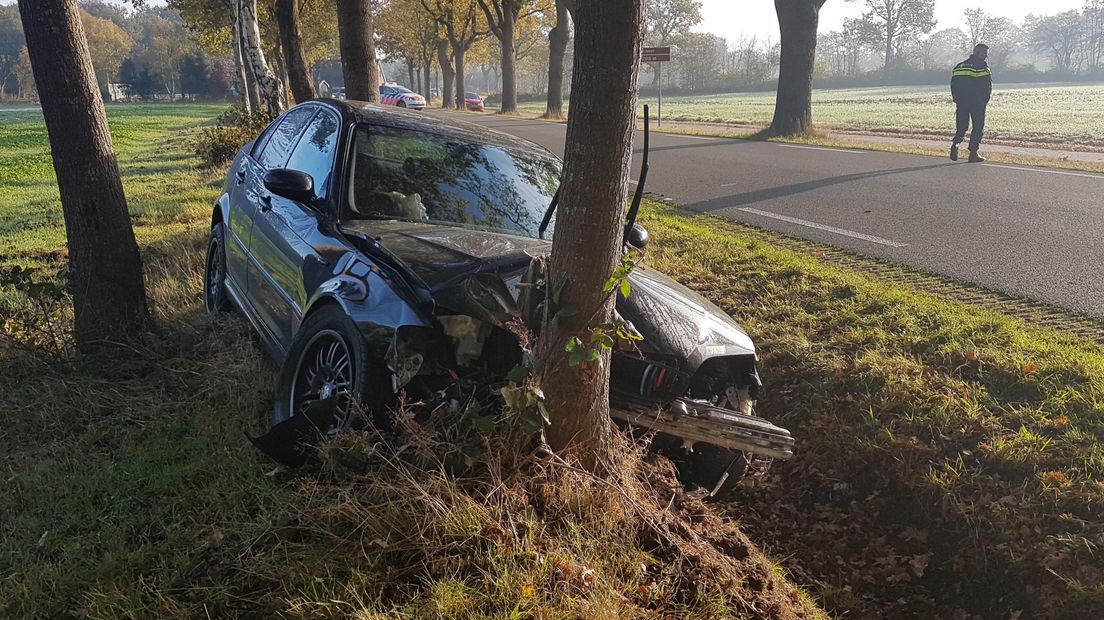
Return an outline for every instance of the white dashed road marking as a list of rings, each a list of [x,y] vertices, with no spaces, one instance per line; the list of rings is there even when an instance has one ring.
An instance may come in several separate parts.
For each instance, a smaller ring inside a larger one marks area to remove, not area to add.
[[[828,232],[840,235],[863,240],[878,244],[896,248],[908,247],[908,244],[886,239],[879,237],[825,225],[805,220],[772,213],[752,208],[739,208],[740,211],[762,216]]]
[[[1104,180],[1104,175],[1085,173],[1054,170],[1035,168],[1028,168],[996,164],[986,163],[982,166],[1029,172],[1047,173],[1071,176],[1077,176]]]

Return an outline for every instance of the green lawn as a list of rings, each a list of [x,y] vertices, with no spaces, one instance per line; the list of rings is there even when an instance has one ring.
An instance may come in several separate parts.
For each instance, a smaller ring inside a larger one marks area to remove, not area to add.
[[[320,469],[289,473],[262,459],[243,437],[266,429],[275,373],[239,317],[209,318],[201,312],[201,275],[208,214],[225,172],[199,168],[187,145],[192,134],[221,110],[212,106],[130,106],[110,108],[156,321],[151,336],[120,359],[61,357],[21,350],[19,332],[0,320],[0,465],[6,486],[0,497],[0,617],[181,618],[207,617],[398,618],[644,617],[663,609],[690,611],[690,617],[815,617],[816,609],[777,576],[787,572],[831,612],[848,617],[1104,618],[1104,347],[833,264],[814,246],[795,251],[778,235],[649,202],[641,214],[653,237],[647,260],[715,301],[745,325],[761,349],[764,392],[760,412],[794,431],[797,457],[743,482],[744,494],[727,512],[783,565],[774,571],[728,522],[663,492],[626,497],[584,479],[551,476],[543,466],[523,471],[521,478],[461,480],[408,465],[413,453],[432,460],[457,449],[458,432],[447,426],[415,435],[399,466],[367,466],[374,439],[349,435],[347,450]],[[42,129],[33,114],[0,113],[0,158],[27,171],[5,179],[0,197],[1,277],[15,262],[50,280],[63,262],[63,232]],[[705,539],[673,548],[656,542],[656,531],[678,532],[688,510]],[[662,495],[658,509],[643,526],[633,511]],[[483,456],[512,453],[492,442]],[[0,278],[0,309],[10,291]],[[64,328],[65,312],[49,319]],[[593,569],[593,586],[579,580]]]
[[[987,134],[990,138],[1068,144],[1104,145],[1104,85],[1062,85],[998,84],[988,111]],[[945,134],[953,129],[953,104],[950,100],[949,86],[917,86],[850,89],[816,89],[813,94],[813,122],[842,129]],[[663,119],[703,122],[768,124],[773,116],[775,96],[773,92],[713,94],[664,97]],[[544,111],[543,102],[523,104],[522,110],[539,113]],[[654,96],[641,101],[652,105],[652,113],[656,113]]]
[[[152,230],[142,230],[153,226],[193,221],[202,214],[209,213],[212,179],[191,169],[188,148],[182,148],[188,129],[211,121],[226,107],[217,105],[169,104],[111,105],[106,108],[129,203],[139,234],[158,234]],[[23,106],[0,106],[0,242],[0,264],[33,264],[46,254],[60,251],[65,245],[64,227],[47,137],[43,130],[41,113]]]

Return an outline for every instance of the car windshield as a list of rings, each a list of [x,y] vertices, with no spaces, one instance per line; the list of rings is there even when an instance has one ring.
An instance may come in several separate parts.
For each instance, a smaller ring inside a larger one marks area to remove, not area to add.
[[[558,186],[561,172],[561,163],[550,155],[473,143],[430,133],[361,125],[357,130],[344,219],[396,219],[459,226],[536,237],[543,216]]]
[[[471,92],[465,93],[465,97],[469,99],[475,99],[480,98],[478,94]]]
[[[393,88],[396,92],[405,94],[408,93],[412,93],[413,91],[404,87],[400,86],[395,86],[397,87],[393,87]]]

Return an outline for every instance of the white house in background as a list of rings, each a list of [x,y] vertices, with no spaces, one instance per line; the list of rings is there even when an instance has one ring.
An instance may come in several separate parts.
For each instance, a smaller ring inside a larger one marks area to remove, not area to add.
[[[108,84],[107,86],[107,93],[110,101],[118,101],[129,100],[130,96],[130,84]]]

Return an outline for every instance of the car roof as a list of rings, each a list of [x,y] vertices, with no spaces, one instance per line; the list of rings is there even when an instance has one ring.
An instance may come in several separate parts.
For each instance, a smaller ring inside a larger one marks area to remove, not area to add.
[[[557,156],[547,149],[530,141],[476,124],[456,119],[433,110],[425,110],[415,113],[411,113],[392,106],[384,106],[360,101],[319,98],[309,102],[323,103],[339,112],[345,120],[436,134],[455,139],[459,141],[496,147],[508,152],[542,156],[559,160]]]

